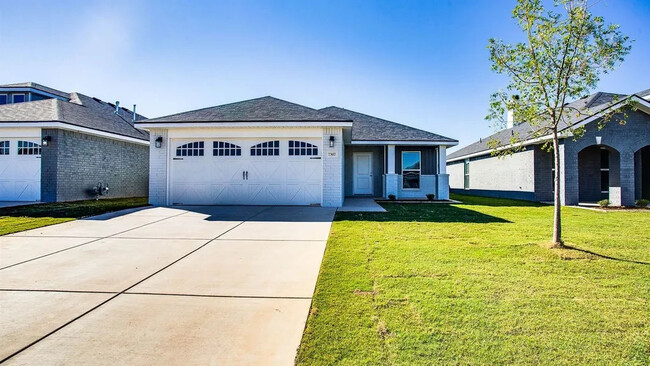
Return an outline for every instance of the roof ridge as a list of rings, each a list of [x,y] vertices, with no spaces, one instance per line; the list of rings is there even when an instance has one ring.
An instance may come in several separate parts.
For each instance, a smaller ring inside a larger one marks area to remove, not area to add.
[[[215,105],[192,110],[188,111],[185,111],[167,115],[156,117],[151,119],[158,119],[171,117],[176,116],[190,112],[196,112],[211,109],[211,108],[222,107],[240,103],[263,99],[266,98],[278,99],[270,96],[264,96],[262,97],[253,98],[245,100],[233,102],[222,104]]]

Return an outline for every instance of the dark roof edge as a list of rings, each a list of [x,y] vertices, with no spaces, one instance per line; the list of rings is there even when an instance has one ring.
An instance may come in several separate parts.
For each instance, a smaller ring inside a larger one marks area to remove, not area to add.
[[[154,121],[160,118],[156,118],[152,120],[148,120],[136,121],[136,124],[140,123],[143,124],[170,124],[203,123],[244,123],[267,122],[289,122],[293,123],[302,122],[354,122],[350,119],[343,120],[343,119],[332,120],[328,119],[308,120],[303,119],[295,120],[284,119],[274,120],[229,120],[207,121]]]

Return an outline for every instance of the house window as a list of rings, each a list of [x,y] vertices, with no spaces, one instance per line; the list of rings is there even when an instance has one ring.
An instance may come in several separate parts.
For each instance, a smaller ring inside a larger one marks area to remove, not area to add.
[[[178,146],[176,149],[176,156],[204,156],[204,141],[199,141],[197,142],[192,142]]]
[[[403,151],[402,154],[402,171],[403,189],[420,189],[421,160],[421,155],[419,151]]]
[[[13,94],[12,97],[12,103],[20,103],[25,102],[26,99],[25,94]]]
[[[18,141],[18,147],[17,154],[20,155],[41,155],[41,146],[35,143],[27,141]]]
[[[470,172],[469,167],[469,163],[470,163],[469,159],[465,159],[464,164],[464,189],[468,190],[469,188],[470,190],[470,182],[469,178],[470,178],[469,174]]]
[[[8,95],[6,94],[0,94],[0,105],[3,105],[8,103]]]
[[[279,156],[279,141],[271,141],[260,143],[251,147],[251,156]]]
[[[241,156],[241,147],[237,145],[225,142],[219,141],[213,141],[213,156]]]
[[[289,147],[288,154],[291,156],[305,155],[312,156],[318,155],[318,147],[315,145],[301,141],[289,140]]]
[[[600,176],[601,196],[607,198],[609,194],[609,177],[610,173],[609,170],[610,166],[609,155],[609,151],[605,149],[600,149]]]
[[[10,149],[10,142],[8,141],[0,141],[0,155],[9,155]]]

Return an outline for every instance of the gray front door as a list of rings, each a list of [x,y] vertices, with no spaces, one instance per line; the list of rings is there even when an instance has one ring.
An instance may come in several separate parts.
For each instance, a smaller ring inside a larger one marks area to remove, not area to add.
[[[372,153],[368,152],[355,152],[353,155],[353,164],[354,176],[353,193],[356,195],[369,195],[373,194],[372,164]]]

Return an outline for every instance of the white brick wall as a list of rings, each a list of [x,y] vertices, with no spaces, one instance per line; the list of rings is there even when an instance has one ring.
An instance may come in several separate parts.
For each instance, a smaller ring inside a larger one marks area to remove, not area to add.
[[[149,203],[153,205],[167,205],[167,172],[168,158],[167,154],[169,150],[168,141],[168,129],[152,129],[150,132],[150,154],[149,177]],[[160,136],[163,138],[162,144],[161,148],[155,148],[155,139]]]
[[[344,195],[344,150],[342,128],[338,127],[334,128],[323,128],[323,158],[322,207],[339,207],[343,205]],[[329,139],[332,134],[335,138],[335,144],[333,148],[329,148]]]

